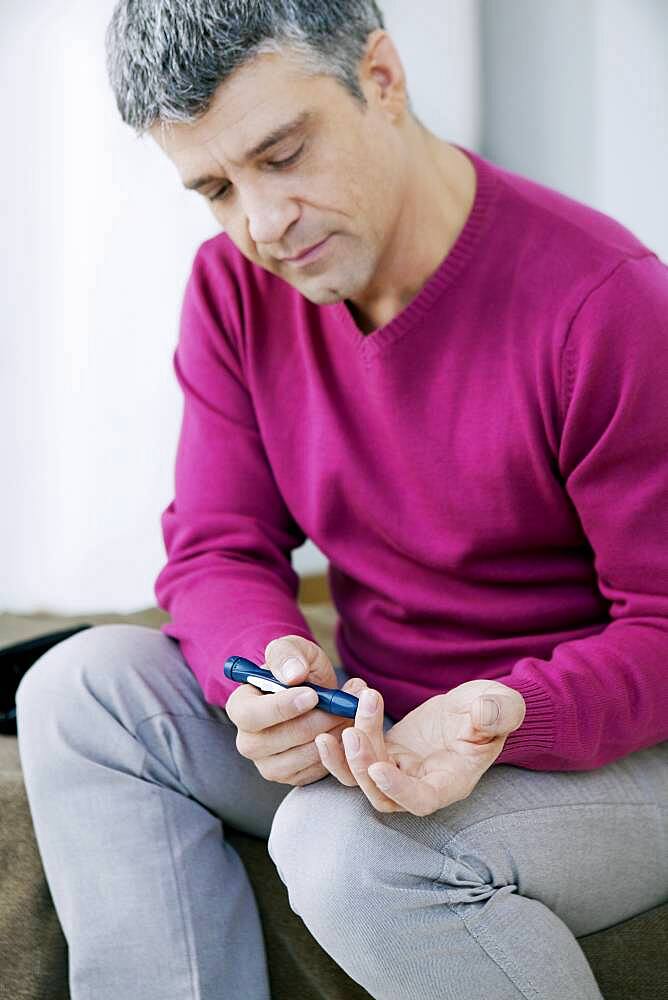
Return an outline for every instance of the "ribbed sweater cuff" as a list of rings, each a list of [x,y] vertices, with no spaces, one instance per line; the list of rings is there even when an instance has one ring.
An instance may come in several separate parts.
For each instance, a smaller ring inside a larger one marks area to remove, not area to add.
[[[232,645],[234,652],[228,655],[241,655],[260,666],[264,664],[265,647],[273,639],[288,635],[299,635],[314,642],[316,641],[309,629],[291,622],[273,622],[255,624],[237,635]],[[212,674],[209,694],[215,704],[224,707],[228,698],[234,689],[240,685],[224,676],[223,670],[225,659],[219,659]]]
[[[540,685],[531,679],[508,676],[494,679],[519,692],[526,702],[526,714],[522,725],[507,737],[504,747],[494,764],[510,764],[531,768],[538,758],[554,755],[554,749],[557,729],[555,708],[550,697]]]

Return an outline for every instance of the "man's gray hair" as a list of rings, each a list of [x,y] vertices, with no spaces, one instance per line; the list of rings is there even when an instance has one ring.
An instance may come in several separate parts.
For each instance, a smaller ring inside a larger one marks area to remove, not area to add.
[[[195,122],[207,112],[218,86],[239,67],[256,56],[270,52],[295,51],[300,57],[300,65],[308,73],[334,76],[363,106],[366,102],[359,83],[359,67],[368,36],[373,30],[385,27],[382,12],[373,0],[159,0],[118,0],[106,33],[107,71],[122,119],[140,135],[157,122]]]

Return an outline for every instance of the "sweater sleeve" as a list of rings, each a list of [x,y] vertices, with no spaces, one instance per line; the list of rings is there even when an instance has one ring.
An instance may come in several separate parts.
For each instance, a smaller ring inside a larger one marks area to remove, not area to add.
[[[652,254],[623,261],[588,295],[571,322],[562,356],[562,429],[558,459],[560,473],[592,549],[598,588],[609,604],[610,621],[598,634],[556,645],[549,660],[523,657],[499,681],[521,692],[528,708],[522,726],[508,737],[497,762],[538,770],[584,770],[597,768],[632,752],[668,740],[668,267]]]
[[[223,328],[220,274],[212,275],[212,263],[199,248],[184,296],[178,341],[173,357],[174,372],[183,394],[183,411],[175,465],[174,497],[162,514],[161,524],[167,559],[155,581],[154,590],[159,606],[170,614],[171,620],[163,624],[160,631],[179,641],[183,656],[197,678],[208,702],[222,706],[238,684],[226,678],[222,668],[227,657],[238,654],[264,664],[264,649],[271,639],[293,633],[314,640],[297,603],[299,578],[291,566],[290,551],[303,543],[305,536],[287,509],[270,467],[232,336]]]

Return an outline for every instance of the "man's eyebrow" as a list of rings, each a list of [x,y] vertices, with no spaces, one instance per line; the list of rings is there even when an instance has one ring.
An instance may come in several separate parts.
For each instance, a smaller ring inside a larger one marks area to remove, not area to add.
[[[244,162],[257,157],[308,123],[312,117],[312,111],[304,111],[291,121],[277,127],[246,153],[243,158]],[[208,184],[220,181],[221,177],[213,175],[206,175],[184,183],[183,186],[187,189],[196,191]]]

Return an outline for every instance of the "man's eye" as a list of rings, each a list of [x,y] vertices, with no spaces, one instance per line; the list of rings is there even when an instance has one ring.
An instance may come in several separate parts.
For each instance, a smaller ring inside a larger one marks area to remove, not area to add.
[[[228,184],[222,188],[215,194],[209,197],[209,200],[212,201],[223,200],[227,194],[232,185]]]
[[[303,151],[305,143],[302,143],[298,150],[293,154],[285,159],[281,160],[267,161],[270,166],[279,168],[287,166],[295,162]]]
[[[306,144],[305,141],[294,154],[282,160],[267,161],[269,166],[277,168],[283,168],[295,163],[301,154]],[[231,188],[229,183],[209,198],[210,201],[217,201],[224,200]]]

